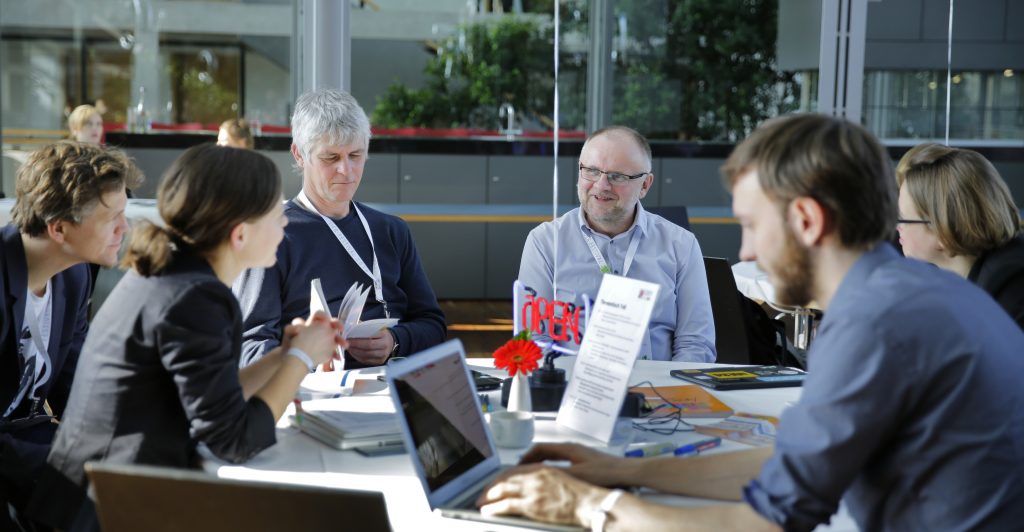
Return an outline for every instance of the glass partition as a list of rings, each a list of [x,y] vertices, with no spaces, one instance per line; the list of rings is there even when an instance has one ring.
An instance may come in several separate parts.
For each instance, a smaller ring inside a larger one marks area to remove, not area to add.
[[[32,2],[3,0],[4,17],[0,29],[0,85],[0,115],[6,144],[30,144],[65,135],[67,116],[76,105],[93,104],[102,112],[107,131],[129,128],[138,131],[211,129],[227,118],[246,117],[286,127],[290,111],[290,47],[293,7],[288,0],[253,2],[227,1],[191,1],[43,0]]]
[[[371,114],[371,121],[384,135],[472,136],[503,135],[547,137],[553,126],[553,7],[553,2],[486,2],[444,1],[424,5],[353,9],[352,92]],[[585,17],[586,1],[572,0],[561,3],[560,83],[561,129],[583,133],[585,115],[587,26]]]
[[[683,140],[735,142],[743,138],[763,119],[801,109],[813,109],[809,81],[816,68],[816,56],[812,60],[808,70],[783,70],[778,61],[779,1],[739,2],[684,2],[665,0],[617,0],[614,5],[613,74],[614,92],[611,123],[632,125],[651,138]]]

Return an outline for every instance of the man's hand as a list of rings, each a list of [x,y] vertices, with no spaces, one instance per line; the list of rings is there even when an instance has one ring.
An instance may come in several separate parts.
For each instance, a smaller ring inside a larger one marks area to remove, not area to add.
[[[382,329],[372,336],[363,338],[349,338],[347,352],[355,359],[364,364],[372,366],[377,366],[385,363],[391,354],[394,347],[394,340],[390,332],[386,329]]]
[[[486,515],[521,515],[534,520],[561,524],[590,526],[590,516],[607,494],[608,490],[587,484],[557,469],[548,467],[527,466],[522,468],[517,468],[486,490],[477,502],[481,512]]]
[[[636,485],[639,479],[631,477],[634,473],[631,466],[638,464],[638,459],[628,459],[612,455],[577,444],[555,443],[544,443],[533,446],[521,459],[520,464],[529,464],[542,462],[547,460],[558,461],[569,461],[572,465],[564,470],[575,477],[590,483],[602,486],[629,486]]]

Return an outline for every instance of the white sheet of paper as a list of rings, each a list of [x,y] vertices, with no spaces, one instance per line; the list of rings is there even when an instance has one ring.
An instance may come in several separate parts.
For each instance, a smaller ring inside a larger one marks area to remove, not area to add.
[[[398,319],[392,318],[380,318],[371,320],[359,322],[346,331],[345,336],[348,338],[364,338],[373,336],[379,331],[383,329],[392,327],[398,324]]]
[[[559,424],[594,437],[606,443],[612,439],[618,414],[621,409],[634,363],[640,349],[660,287],[655,284],[619,276],[605,274],[587,322],[587,328],[571,378],[556,419]]]
[[[310,311],[310,316],[317,311],[323,311],[328,316],[332,316],[322,289],[320,278],[315,278],[311,282]],[[340,370],[344,369],[344,350],[340,347],[336,347],[336,353],[339,360],[335,361],[335,369]],[[320,369],[318,365],[317,370]]]

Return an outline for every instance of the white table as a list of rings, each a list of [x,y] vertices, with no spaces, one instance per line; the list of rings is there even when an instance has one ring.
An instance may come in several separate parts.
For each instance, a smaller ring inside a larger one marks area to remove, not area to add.
[[[408,454],[367,458],[352,451],[336,451],[289,427],[285,415],[278,429],[278,443],[243,465],[233,465],[209,459],[204,463],[205,470],[224,478],[272,481],[276,482],[379,491],[385,495],[392,527],[397,531],[416,530],[512,530],[508,527],[442,518],[431,512],[422,489],[414,475]],[[776,416],[800,397],[800,387],[712,393],[736,411]],[[587,436],[556,425],[553,413],[538,413],[535,441],[574,441],[620,454],[628,441],[620,441],[618,445],[610,448]],[[371,392],[350,397],[316,400],[347,401],[346,409],[394,411],[384,383],[376,381],[373,373],[359,378],[366,379],[364,391]],[[667,375],[670,369],[709,366],[706,364],[638,361],[629,384],[650,380],[656,385],[685,384]],[[722,502],[657,494],[650,497],[660,502],[690,506]],[[304,389],[326,391],[331,375],[313,374],[304,383]],[[857,530],[850,518],[842,510],[830,527],[822,526],[818,530]],[[503,463],[514,464],[526,450],[498,449]],[[709,452],[722,453],[751,448],[735,442],[723,441],[722,446]],[[494,366],[490,359],[469,359],[470,366]],[[570,370],[575,357],[562,357],[557,366]],[[499,391],[490,392],[492,405],[499,405]],[[693,424],[714,423],[714,419],[693,419]],[[654,440],[658,438],[640,435],[636,441]],[[488,369],[488,373],[501,376],[502,370]]]

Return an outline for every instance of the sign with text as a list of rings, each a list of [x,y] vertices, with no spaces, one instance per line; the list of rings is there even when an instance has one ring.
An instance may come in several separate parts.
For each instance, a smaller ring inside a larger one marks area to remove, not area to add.
[[[606,443],[611,440],[635,361],[640,349],[660,287],[654,284],[629,278],[606,274],[597,295],[570,382],[558,413],[557,422],[564,426],[593,436]]]

